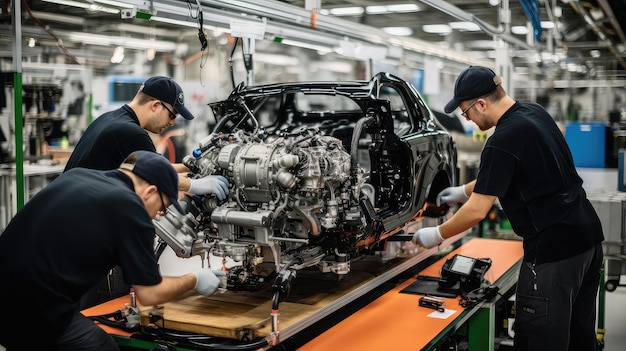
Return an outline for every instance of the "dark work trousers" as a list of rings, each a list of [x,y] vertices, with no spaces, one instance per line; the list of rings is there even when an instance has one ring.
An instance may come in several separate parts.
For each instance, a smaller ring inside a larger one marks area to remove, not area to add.
[[[78,312],[75,312],[71,321],[66,329],[57,340],[57,346],[59,351],[119,351],[120,349],[113,338],[91,320],[87,318]]]
[[[579,255],[559,261],[533,266],[533,263],[524,261],[521,267],[516,293],[516,304],[514,328],[514,350],[519,351],[595,351],[597,347],[595,324],[596,320],[596,301],[603,259],[602,243]]]

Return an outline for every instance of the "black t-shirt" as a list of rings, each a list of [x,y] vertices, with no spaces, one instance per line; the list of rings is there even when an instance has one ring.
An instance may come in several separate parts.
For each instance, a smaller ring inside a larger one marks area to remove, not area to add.
[[[76,168],[61,175],[33,197],[15,216],[0,237],[0,305],[7,314],[0,325],[11,329],[0,328],[0,341],[7,336],[2,333],[31,333],[34,326],[37,337],[52,337],[64,329],[70,314],[78,310],[81,296],[103,278],[109,270],[118,265],[123,268],[124,280],[127,284],[154,285],[162,282],[154,249],[154,231],[152,220],[141,199],[135,194],[131,179],[119,170],[103,171]]]
[[[476,193],[497,196],[515,232],[524,239],[525,259],[538,263],[552,262],[574,256],[587,250],[604,239],[600,221],[582,186],[582,180],[577,173],[569,148],[561,132],[549,114],[538,104],[517,102],[500,119],[492,136],[488,139],[482,152],[479,171],[474,189]]]
[[[156,151],[154,144],[146,131],[139,125],[139,121],[135,113],[127,104],[120,108],[103,114],[90,124],[75,147],[65,167],[65,171],[77,167],[104,170],[116,169],[131,152],[139,150]]]

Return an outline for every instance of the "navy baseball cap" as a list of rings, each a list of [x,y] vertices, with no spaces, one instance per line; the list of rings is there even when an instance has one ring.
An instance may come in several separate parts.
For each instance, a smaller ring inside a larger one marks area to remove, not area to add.
[[[157,76],[147,79],[138,90],[144,93],[155,98],[168,103],[172,105],[175,112],[179,113],[183,117],[188,120],[194,119],[194,117],[188,109],[184,105],[184,94],[180,85],[171,78],[163,76]]]
[[[120,166],[120,168],[129,170],[150,184],[154,185],[169,198],[171,203],[183,216],[185,213],[177,200],[178,196],[179,180],[178,175],[174,168],[168,159],[161,155],[155,152],[142,150],[131,153]],[[136,158],[133,163],[132,158]]]
[[[496,75],[494,71],[486,67],[478,66],[470,66],[460,73],[455,82],[454,95],[452,99],[445,105],[444,110],[446,113],[450,113],[456,109],[460,104],[463,101],[474,99],[485,95],[495,90],[498,85],[501,84],[501,78]]]

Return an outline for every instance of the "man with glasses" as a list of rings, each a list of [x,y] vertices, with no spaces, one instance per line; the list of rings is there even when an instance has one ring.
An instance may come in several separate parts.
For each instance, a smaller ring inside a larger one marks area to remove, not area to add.
[[[484,218],[494,203],[498,199],[516,234],[523,238],[524,256],[520,270],[516,293],[516,312],[514,350],[547,350],[596,350],[597,346],[595,329],[596,301],[603,259],[602,244],[604,238],[600,221],[582,186],[583,182],[576,170],[571,153],[563,135],[551,116],[539,104],[515,101],[506,94],[501,84],[502,80],[489,67],[471,66],[463,71],[456,80],[453,99],[444,107],[447,114],[460,107],[463,117],[474,122],[483,131],[495,127],[493,134],[485,143],[476,180],[464,185],[450,187],[438,193],[437,204],[444,202],[451,206],[464,203],[449,220],[438,226],[419,229],[413,236],[413,242],[428,249],[437,246],[445,239],[468,230]]]
[[[173,125],[178,114],[186,120],[192,120],[194,117],[184,104],[184,94],[179,84],[169,77],[155,76],[146,80],[141,86],[132,101],[115,110],[105,113],[94,120],[88,127],[75,147],[65,167],[65,171],[78,167],[102,170],[115,169],[131,152],[139,150],[156,151],[155,146],[148,132],[159,134]],[[227,179],[221,176],[210,176],[198,179],[187,178],[188,169],[182,164],[173,164],[179,175],[179,190],[198,195],[214,194],[221,201],[226,199],[229,185]],[[85,296],[82,307],[86,308],[128,293],[129,287],[121,282],[119,272],[113,270],[109,277]]]
[[[117,169],[108,171],[95,170],[77,167],[64,173],[39,192],[17,213],[0,236],[0,305],[6,311],[13,311],[9,317],[0,319],[0,344],[10,350],[119,350],[113,339],[93,322],[80,313],[80,297],[116,265],[122,267],[125,281],[132,286],[141,305],[158,305],[172,300],[193,289],[205,296],[213,294],[220,284],[218,276],[225,273],[204,268],[178,277],[164,277],[160,275],[156,256],[153,251],[155,231],[152,222],[159,212],[171,205],[170,210],[183,212],[178,200],[178,175],[166,157],[150,151],[135,151]],[[34,334],[30,325],[37,326]]]

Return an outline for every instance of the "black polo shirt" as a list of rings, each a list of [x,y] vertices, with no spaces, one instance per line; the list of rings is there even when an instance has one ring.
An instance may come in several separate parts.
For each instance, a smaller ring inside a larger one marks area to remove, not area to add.
[[[103,114],[90,124],[75,147],[65,167],[65,171],[77,167],[104,170],[116,169],[131,152],[139,150],[156,151],[154,144],[147,131],[142,128],[135,113],[127,104],[120,108]]]
[[[481,155],[481,161],[474,192],[498,197],[514,231],[524,239],[525,259],[538,263],[551,262],[574,256],[587,250],[604,239],[600,221],[582,186],[582,180],[577,173],[571,153],[563,135],[550,115],[538,104],[517,102],[500,119],[493,134],[487,141]]]
[[[154,285],[162,282],[154,249],[154,230],[151,218],[139,196],[134,192],[131,179],[120,171],[102,171],[76,168],[61,175],[34,196],[14,217],[0,237],[0,306],[5,311],[13,311],[0,324],[15,333],[33,333],[30,325],[36,327],[36,338],[52,338],[66,327],[68,318],[73,311],[78,311],[81,296],[98,282],[116,265],[122,266],[125,283],[141,285]]]

